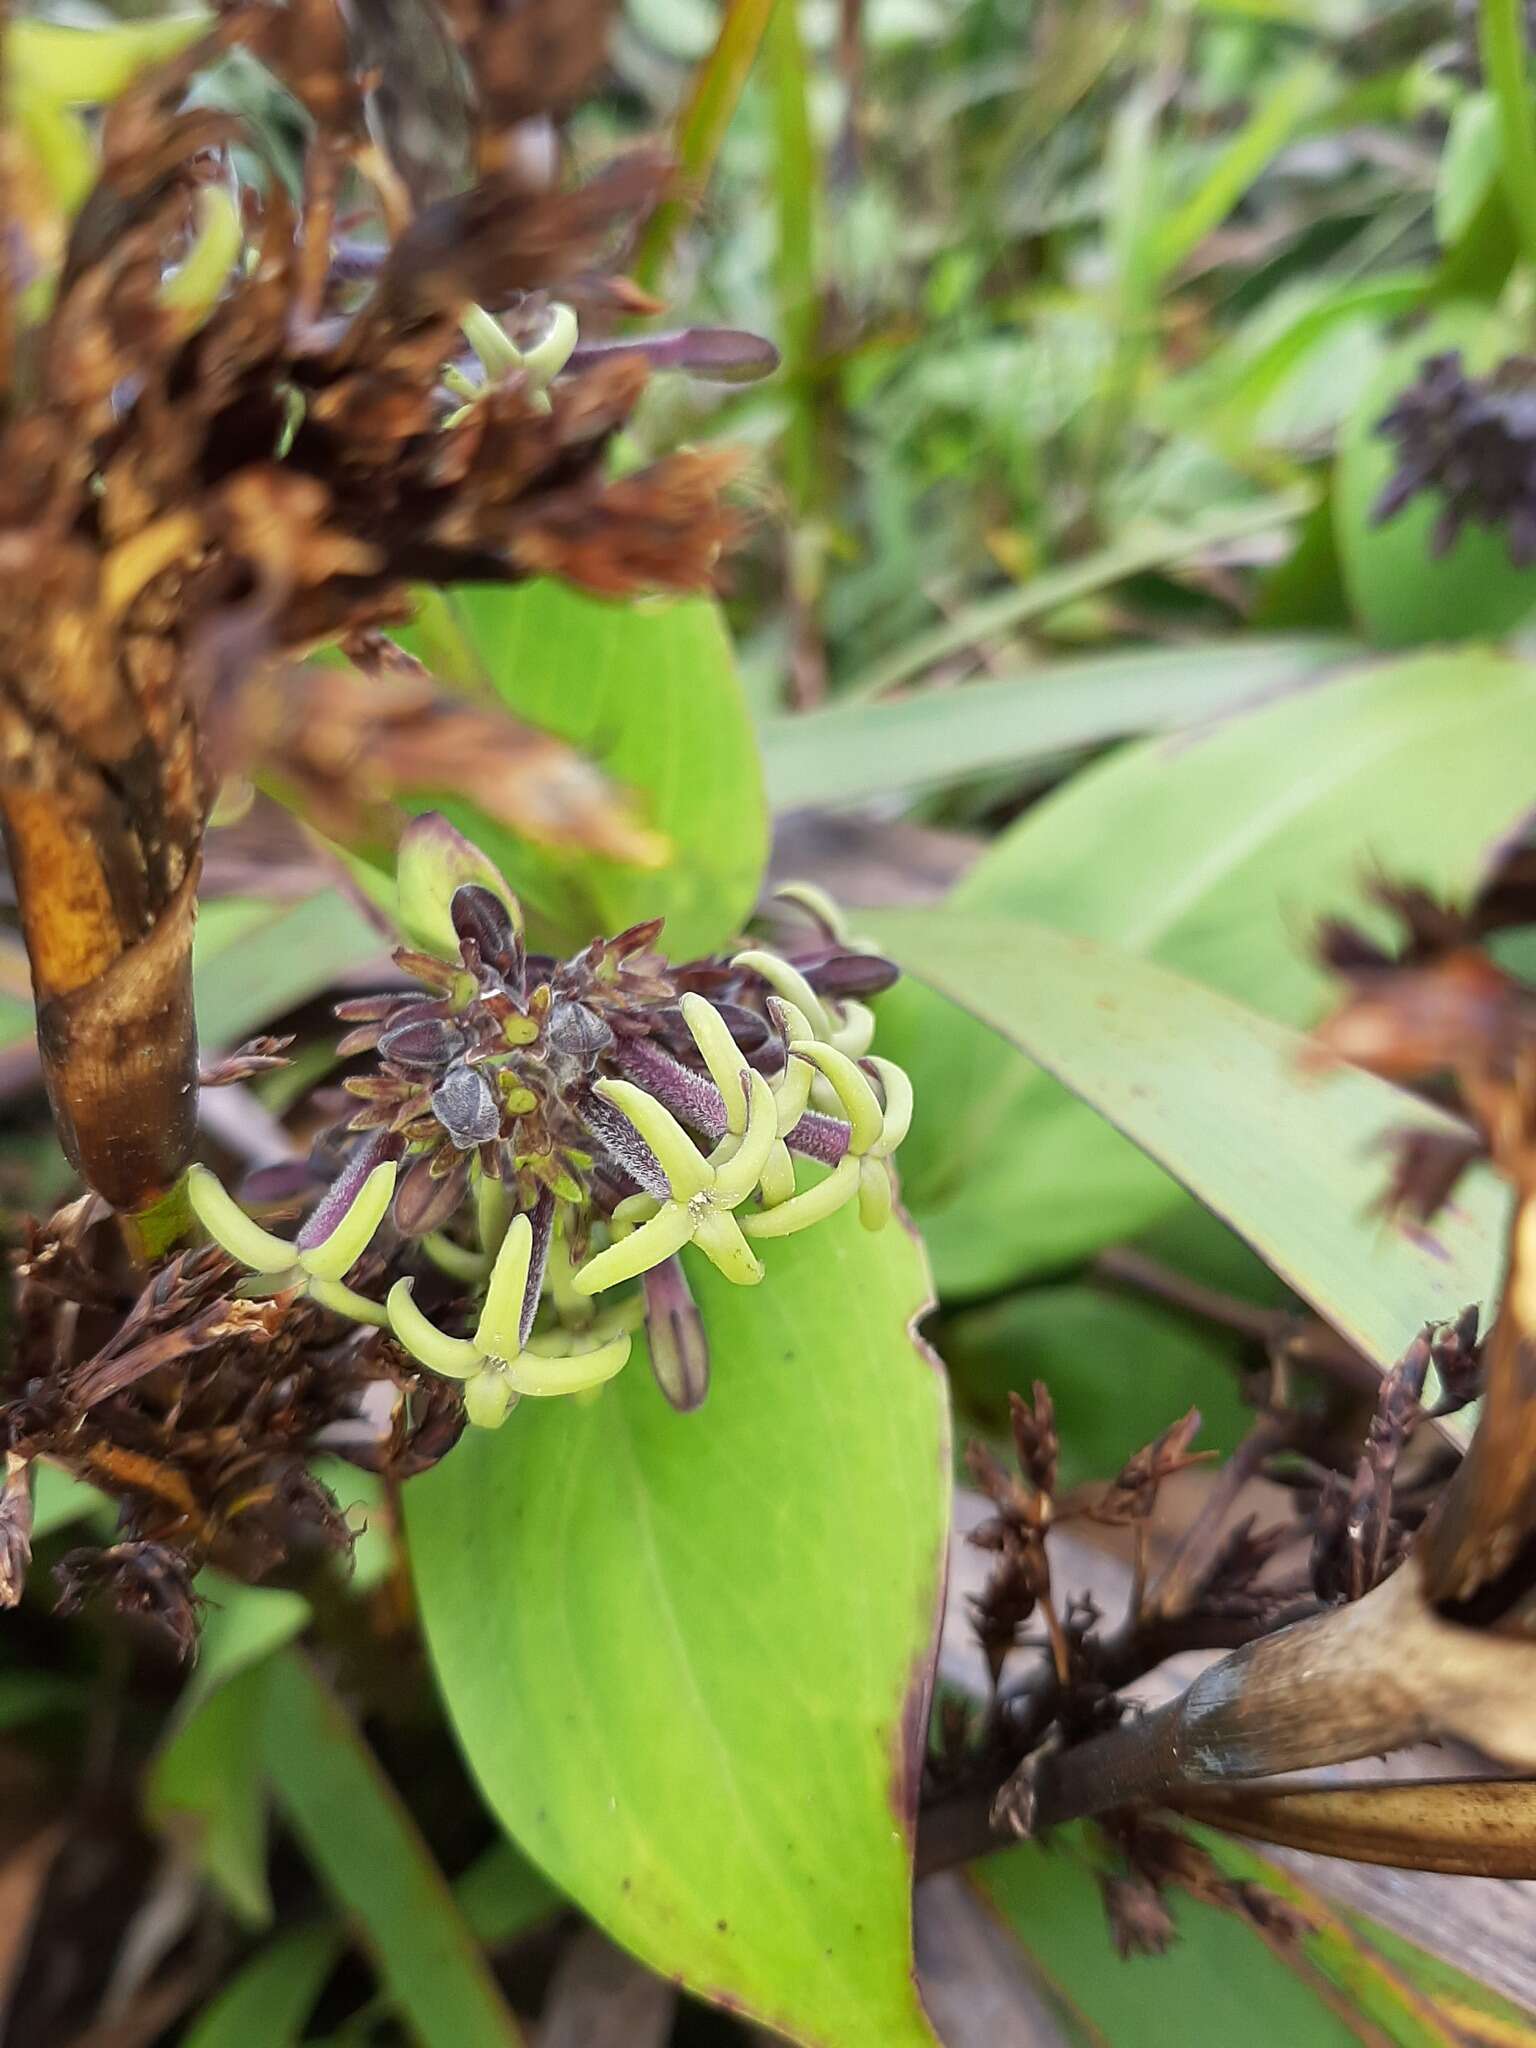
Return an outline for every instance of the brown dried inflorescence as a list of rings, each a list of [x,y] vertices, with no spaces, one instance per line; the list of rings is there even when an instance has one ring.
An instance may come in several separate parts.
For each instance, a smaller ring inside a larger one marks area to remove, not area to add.
[[[552,291],[599,312],[635,301],[603,268],[619,238],[665,187],[667,166],[649,150],[618,159],[579,186],[561,183],[525,125],[569,107],[600,61],[607,5],[531,0],[516,9],[458,0],[444,14],[462,53],[467,183],[413,212],[412,176],[390,163],[389,94],[416,90],[411,50],[354,51],[339,0],[237,0],[195,45],[144,75],[103,115],[99,180],[70,225],[48,312],[31,328],[9,307],[0,467],[0,805],[36,987],[45,1069],[63,1142],[89,1182],[118,1206],[138,1206],[169,1185],[190,1150],[196,1074],[187,967],[202,834],[216,768],[203,741],[213,714],[254,670],[406,614],[410,583],[557,574],[603,594],[705,585],[732,525],[719,497],[730,463],[716,453],[678,453],[615,481],[605,461],[648,376],[642,351],[572,365],[545,387],[515,367],[464,395],[462,319],[473,307],[510,308],[534,327]],[[235,123],[186,97],[198,74],[236,45],[258,57],[298,101],[313,128],[297,207],[277,177],[237,194],[247,253],[201,302],[165,288],[231,173]],[[337,261],[339,200],[378,223],[377,262]],[[21,273],[46,267],[46,234],[36,221],[13,221]],[[462,754],[467,735],[439,727],[433,737]]]

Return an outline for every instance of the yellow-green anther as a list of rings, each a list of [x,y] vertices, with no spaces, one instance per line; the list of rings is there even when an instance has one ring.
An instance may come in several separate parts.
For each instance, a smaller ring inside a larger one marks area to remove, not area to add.
[[[732,1154],[715,1166],[711,1199],[733,1209],[757,1186],[777,1137],[777,1110],[772,1089],[760,1073],[748,1069],[750,1106],[743,1135]]]
[[[298,1264],[294,1245],[265,1230],[238,1205],[210,1170],[196,1163],[188,1169],[187,1194],[193,1211],[211,1238],[234,1259],[257,1273],[274,1274],[290,1271]]]
[[[210,183],[199,188],[197,196],[198,223],[195,239],[182,264],[161,285],[160,296],[163,306],[189,316],[194,324],[209,312],[218,299],[243,248],[244,230],[238,207],[226,187]]]
[[[748,1070],[747,1062],[716,1007],[695,992],[683,994],[680,1005],[684,1020],[724,1102],[728,1133],[739,1136],[746,1129],[747,1109],[744,1081]]]
[[[845,941],[847,934],[846,921],[839,907],[829,894],[813,883],[800,881],[783,884],[774,893],[776,898],[804,909],[818,922],[823,925],[831,938],[841,943]]]
[[[872,1085],[852,1059],[829,1044],[814,1043],[798,1049],[798,1056],[810,1061],[823,1074],[835,1093],[839,1105],[850,1126],[849,1150],[855,1157],[866,1153],[881,1139],[884,1123],[884,1113]]]
[[[488,1366],[467,1379],[464,1393],[465,1411],[468,1420],[477,1427],[492,1429],[499,1427],[505,1420],[516,1400],[516,1394],[505,1372],[495,1366]]]
[[[675,1201],[664,1204],[657,1214],[602,1252],[587,1261],[574,1275],[572,1284],[579,1293],[590,1296],[603,1289],[634,1278],[673,1254],[694,1237],[698,1221],[689,1206]]]
[[[875,1018],[873,1012],[866,1004],[846,998],[841,1004],[842,1020],[832,1031],[828,1042],[852,1058],[857,1059],[866,1054],[875,1034]]]
[[[333,1231],[319,1244],[298,1254],[298,1262],[306,1274],[317,1280],[340,1281],[367,1249],[393,1199],[397,1168],[394,1162],[385,1160],[373,1168]]]
[[[829,1218],[858,1192],[862,1161],[849,1152],[824,1179],[778,1206],[745,1217],[744,1229],[751,1239],[788,1236]]]
[[[866,1230],[879,1231],[889,1219],[894,1205],[891,1171],[886,1160],[871,1154],[859,1159],[859,1209],[861,1222]]]
[[[706,1191],[711,1184],[712,1172],[686,1132],[666,1107],[638,1086],[625,1081],[605,1078],[597,1083],[594,1091],[624,1114],[656,1157],[675,1202],[686,1203]]]
[[[550,322],[545,334],[522,354],[523,371],[530,391],[542,392],[567,365],[579,339],[578,321],[574,309],[562,302],[553,302],[550,307]]]
[[[830,1024],[823,1004],[804,976],[789,963],[776,955],[759,949],[750,949],[737,955],[730,965],[755,972],[772,987],[779,996],[796,1005],[803,1013],[814,1036],[823,1039],[829,1036]]]
[[[583,1346],[563,1353],[549,1353],[533,1345],[507,1367],[506,1381],[517,1393],[538,1397],[574,1394],[602,1384],[616,1375],[628,1360],[633,1341],[627,1331],[601,1344]]]
[[[521,1212],[512,1218],[494,1264],[484,1304],[475,1331],[474,1342],[481,1354],[510,1363],[521,1349],[521,1327],[531,1261],[533,1236],[529,1217]]]
[[[903,1142],[910,1128],[914,1106],[914,1093],[911,1081],[905,1070],[890,1060],[872,1055],[869,1060],[884,1090],[885,1102],[881,1137],[871,1149],[875,1157],[888,1158]]]
[[[765,1208],[775,1207],[792,1198],[795,1192],[795,1171],[792,1158],[782,1137],[776,1137],[760,1180],[760,1197]]]
[[[384,1305],[372,1301],[340,1282],[323,1278],[309,1278],[306,1290],[310,1298],[320,1306],[346,1318],[384,1328],[389,1327],[389,1316]]]
[[[475,1194],[477,1229],[483,1252],[493,1259],[500,1249],[507,1230],[510,1213],[510,1200],[504,1182],[481,1171],[477,1176]]]
[[[474,1341],[445,1335],[423,1314],[414,1302],[412,1280],[403,1277],[391,1288],[386,1304],[390,1328],[404,1348],[430,1370],[446,1377],[463,1380],[480,1371],[485,1363],[484,1354]]]

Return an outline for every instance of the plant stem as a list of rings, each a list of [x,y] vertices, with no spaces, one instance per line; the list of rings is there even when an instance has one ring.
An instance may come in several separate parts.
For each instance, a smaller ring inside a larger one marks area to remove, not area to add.
[[[1536,126],[1533,122],[1522,0],[1479,0],[1479,48],[1486,81],[1496,100],[1499,122],[1503,184],[1525,258],[1536,268]]]

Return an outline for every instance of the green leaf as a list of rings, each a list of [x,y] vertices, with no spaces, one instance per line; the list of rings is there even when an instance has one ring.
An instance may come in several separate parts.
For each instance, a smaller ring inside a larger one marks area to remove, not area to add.
[[[1462,1129],[1423,1102],[1358,1069],[1343,1067],[1323,1076],[1301,1072],[1304,1040],[1236,1003],[1132,955],[1023,921],[961,917],[942,911],[881,913],[873,921],[882,943],[906,968],[1009,1039],[1162,1165],[1237,1232],[1329,1321],[1383,1368],[1395,1361],[1425,1319],[1447,1320],[1470,1302],[1492,1303],[1503,1247],[1509,1195],[1490,1170],[1474,1170],[1435,1227],[1433,1244],[1385,1226],[1368,1212],[1382,1182],[1381,1141],[1399,1129]],[[1464,1441],[1470,1431],[1469,1410],[1445,1426]]]
[[[1186,742],[1145,742],[1074,778],[1001,837],[949,899],[956,914],[1018,914],[1147,954],[1297,1027],[1312,1022],[1334,995],[1329,980],[1308,957],[1308,932],[1319,915],[1342,912],[1385,930],[1361,897],[1372,864],[1458,898],[1471,892],[1497,835],[1530,804],[1529,762],[1536,747],[1536,665],[1470,650],[1381,665],[1290,698]],[[1024,1274],[1049,1271],[1142,1228],[1176,1199],[1166,1180],[1015,1055],[920,992],[899,987],[881,1001],[882,1049],[913,1073],[919,1112],[902,1160],[906,1196],[926,1234],[943,1294],[987,1292]],[[1447,792],[1472,790],[1477,801],[1450,801]]]
[[[34,1509],[32,1535],[34,1543],[97,1512],[111,1510],[111,1502],[95,1488],[46,1461],[39,1461],[34,1470]]]
[[[1454,243],[1469,226],[1497,176],[1500,162],[1500,139],[1498,113],[1493,99],[1485,93],[1474,93],[1460,100],[1453,109],[1437,171],[1434,201],[1434,224],[1437,239],[1443,247]]]
[[[296,1652],[275,1657],[268,1673],[263,1755],[279,1804],[310,1861],[370,1951],[381,1980],[423,2048],[518,2048],[524,2037],[408,1812],[338,1703]]]
[[[656,915],[666,915],[668,953],[679,959],[720,947],[738,932],[755,900],[767,854],[767,819],[756,742],[719,607],[702,599],[611,604],[545,580],[515,587],[469,585],[454,593],[449,610],[483,676],[515,715],[575,745],[614,781],[638,793],[644,820],[671,844],[665,865],[651,870],[530,845],[447,794],[431,799],[495,859],[555,943],[574,945]]]
[[[206,1875],[241,1923],[254,1928],[269,1926],[274,1912],[267,1875],[267,1796],[261,1769],[261,1734],[264,1723],[269,1666],[259,1663],[230,1679],[188,1716],[156,1758],[145,1790],[145,1813],[150,1824],[173,1839],[187,1859]]]
[[[1358,2048],[1357,2034],[1270,1951],[1252,1929],[1220,1909],[1170,1894],[1168,1899],[1180,1936],[1165,1956],[1121,1962],[1112,1948],[1085,1829],[1076,1827],[1054,1831],[1049,1849],[1030,1843],[978,1864],[975,1880],[1065,2003],[1085,2018],[1111,2048],[1227,2048],[1239,2041],[1247,2048]]]
[[[337,890],[328,889],[299,902],[279,903],[247,898],[221,898],[201,907],[194,949],[195,992],[200,1040],[207,1047],[233,1047],[264,1024],[330,988],[340,972],[387,954],[389,942],[356,905]]]
[[[340,1937],[329,1928],[315,1927],[289,1933],[257,1953],[195,2021],[181,2043],[181,2048],[296,2048],[303,2026],[340,1951]]]
[[[825,710],[771,720],[762,731],[764,767],[774,809],[854,803],[878,795],[1044,761],[1121,737],[1197,724],[1306,682],[1355,651],[1342,639],[1307,636],[1290,639],[1244,638],[1199,649],[1143,650],[1049,663],[1011,677],[912,694],[886,703],[838,703]]]
[[[446,1465],[405,1488],[406,1519],[427,1639],[449,1715],[489,1803],[518,1844],[612,1936],[701,1996],[730,2002],[815,2048],[915,2048],[932,2040],[910,1977],[911,1827],[948,1514],[948,1433],[943,1379],[909,1334],[928,1297],[921,1252],[898,1225],[870,1237],[850,1211],[771,1248],[764,1285],[738,1290],[690,1255],[690,1274],[710,1336],[714,1367],[708,1403],[695,1417],[668,1408],[639,1355],[595,1403],[525,1403],[502,1432],[473,1434]]]
[[[261,1747],[271,1657],[300,1633],[309,1619],[309,1606],[298,1595],[277,1589],[245,1587],[204,1572],[198,1588],[208,1601],[198,1663],[181,1697],[174,1722],[152,1764],[145,1783],[145,1813],[150,1824],[172,1836],[223,1895],[237,1917],[250,1926],[269,1925],[273,1910],[267,1876],[267,1796],[262,1774]]]
[[[1485,639],[1511,631],[1536,608],[1536,574],[1512,566],[1504,532],[1465,528],[1455,545],[1439,559],[1430,555],[1430,537],[1442,505],[1435,493],[1425,493],[1384,524],[1374,524],[1372,511],[1395,466],[1394,445],[1377,433],[1378,424],[1400,392],[1415,380],[1426,357],[1459,348],[1469,371],[1484,372],[1513,346],[1507,328],[1485,308],[1465,304],[1447,309],[1386,357],[1342,436],[1335,476],[1336,525],[1347,585],[1362,629],[1381,646],[1397,647],[1438,640]]]
[[[457,1905],[476,1940],[490,1949],[513,1940],[566,1905],[564,1898],[512,1843],[503,1839],[494,1843],[453,1885]]]

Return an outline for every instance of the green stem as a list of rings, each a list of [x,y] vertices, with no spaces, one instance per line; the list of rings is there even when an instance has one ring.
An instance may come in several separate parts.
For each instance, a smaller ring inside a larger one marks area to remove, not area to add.
[[[1536,268],[1536,126],[1533,122],[1522,0],[1479,0],[1479,46],[1486,82],[1495,99],[1499,120],[1503,184],[1525,258]]]
[[[172,1188],[139,1210],[120,1212],[119,1226],[128,1250],[137,1263],[148,1265],[161,1258],[192,1232],[194,1221],[187,1175],[183,1173]]]

